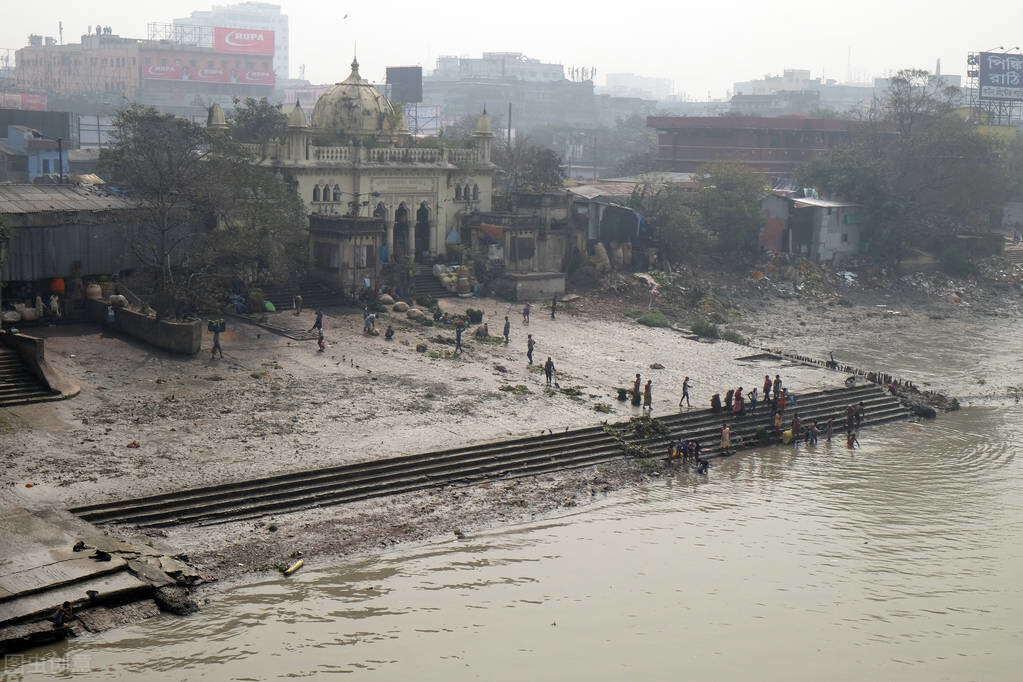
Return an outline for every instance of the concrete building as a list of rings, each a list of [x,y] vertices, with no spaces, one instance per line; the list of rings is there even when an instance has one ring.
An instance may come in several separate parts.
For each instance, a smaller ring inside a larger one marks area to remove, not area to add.
[[[843,259],[858,254],[861,248],[862,209],[856,204],[837,200],[821,199],[813,191],[797,190],[774,190],[760,203],[767,221],[759,239],[762,246],[771,250],[799,255],[819,263],[839,264]]]
[[[97,33],[84,35],[78,44],[56,45],[36,41],[16,53],[16,75],[18,87],[46,93],[50,99],[81,113],[104,114],[131,102],[152,105],[166,112],[184,116],[203,115],[210,104],[216,102],[231,107],[234,98],[272,97],[275,81],[271,55],[238,51],[226,51],[167,40],[143,40],[124,38],[113,33],[109,27],[99,27]]]
[[[97,32],[81,36],[81,43],[61,45],[43,43],[41,36],[30,36],[30,45],[16,51],[15,79],[18,87],[31,91],[68,96],[83,95],[87,96],[106,95],[120,104],[123,100],[136,101],[139,94],[139,41],[119,36],[97,26]]]
[[[437,59],[436,68],[429,78],[442,81],[474,80],[478,79],[493,80],[515,80],[531,82],[558,82],[565,79],[564,67],[560,64],[545,63],[516,52],[484,52],[481,58],[442,56]]]
[[[7,137],[3,140],[5,147],[24,157],[24,181],[31,182],[42,175],[68,173],[69,169],[68,149],[59,144],[57,140],[48,137],[36,130],[24,126],[12,125],[7,127]],[[17,176],[9,179],[17,180]]]
[[[266,30],[274,32],[273,69],[278,80],[284,80],[290,78],[290,37],[288,16],[282,13],[279,5],[260,2],[244,2],[228,5],[215,5],[210,10],[194,11],[187,17],[173,20],[173,25],[185,29],[178,32],[182,38],[190,32],[186,27],[197,26],[212,30],[216,27]],[[214,47],[213,43],[206,43],[202,38],[193,43],[202,47]],[[200,35],[208,35],[204,31]]]
[[[318,99],[308,118],[300,103],[289,109],[287,140],[260,148],[261,164],[278,170],[295,183],[310,215],[314,267],[318,277],[345,288],[362,285],[370,272],[379,273],[380,263],[411,255],[417,263],[429,263],[446,255],[445,235],[460,224],[463,214],[490,210],[495,167],[490,160],[493,136],[489,115],[480,116],[469,148],[412,148],[407,121],[379,90],[359,75],[358,62],[353,60],[351,74]],[[211,118],[211,126],[224,125],[221,112]]]
[[[803,118],[715,117],[648,117],[647,125],[658,132],[656,159],[658,170],[687,173],[697,172],[708,163],[718,161],[740,161],[768,177],[790,177],[799,166],[824,156],[828,151],[848,143],[851,135],[860,124],[855,121]]]
[[[605,88],[598,88],[598,92],[602,94],[608,94],[615,97],[635,98],[649,100],[666,100],[673,94],[673,83],[671,79],[651,77],[628,73],[610,73],[605,76],[606,84]]]

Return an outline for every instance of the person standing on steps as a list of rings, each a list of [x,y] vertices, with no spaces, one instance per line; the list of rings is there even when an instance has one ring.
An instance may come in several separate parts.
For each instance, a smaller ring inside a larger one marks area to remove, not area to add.
[[[533,354],[535,346],[535,341],[532,335],[530,333],[527,337],[527,352],[528,364],[531,365],[533,364]]]
[[[554,320],[556,319],[557,297],[556,293],[552,298],[551,311],[551,319]]]
[[[679,403],[680,409],[684,400],[687,407],[691,408],[690,395],[691,382],[689,376],[685,376],[682,387],[682,396]]]
[[[763,387],[763,399],[765,402],[771,399],[772,382],[769,375],[765,375]]]
[[[503,331],[503,335],[505,338],[505,344],[507,345],[510,340],[510,323],[509,318],[506,314]]]
[[[775,400],[778,399],[782,389],[782,382],[779,375],[777,373],[773,382],[773,395]]]
[[[544,370],[546,378],[546,383],[549,388],[552,385],[553,375],[555,368],[554,364],[551,357],[549,356],[546,361],[544,365]]]
[[[643,400],[643,410],[649,410],[652,414],[652,381],[648,380],[645,385],[644,389]]]
[[[723,423],[720,432],[720,448],[723,454],[727,454],[730,446],[730,429],[726,423]]]

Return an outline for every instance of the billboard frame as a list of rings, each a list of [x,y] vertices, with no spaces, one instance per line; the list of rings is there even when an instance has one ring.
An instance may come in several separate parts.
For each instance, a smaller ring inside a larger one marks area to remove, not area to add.
[[[989,50],[981,52],[970,52],[967,57],[967,86],[971,121],[978,124],[1023,127],[1023,85],[1020,86],[1020,98],[983,96],[981,91],[985,86],[983,76],[988,76],[988,70],[982,62],[985,57],[990,56],[1005,58],[1012,57],[1023,67],[1023,55],[1019,52],[993,52]],[[1023,83],[1023,69],[1017,69],[1020,73],[1021,83]]]

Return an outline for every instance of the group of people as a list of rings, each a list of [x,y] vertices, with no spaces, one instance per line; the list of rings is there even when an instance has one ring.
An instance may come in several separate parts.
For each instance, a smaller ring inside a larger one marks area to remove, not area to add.
[[[701,457],[702,447],[698,440],[687,440],[680,439],[669,444],[668,460],[681,459],[683,465],[694,463],[697,465],[697,473],[702,474],[706,474],[709,468],[709,461]]]
[[[648,379],[645,385],[643,385],[640,373],[636,373],[632,392],[634,399],[634,404],[638,404],[639,396],[642,396],[642,411],[646,412],[648,409],[652,414],[652,381]]]

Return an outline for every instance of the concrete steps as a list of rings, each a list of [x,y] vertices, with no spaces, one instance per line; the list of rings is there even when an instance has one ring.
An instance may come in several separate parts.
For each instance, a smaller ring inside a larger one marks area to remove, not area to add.
[[[412,285],[415,296],[430,296],[434,298],[440,298],[455,297],[457,294],[450,292],[441,284],[440,280],[433,275],[431,266],[416,266]]]
[[[318,282],[312,281],[305,281],[299,284],[269,284],[258,287],[263,291],[264,299],[270,301],[278,311],[292,310],[294,306],[294,296],[299,295],[303,296],[303,309],[313,309],[325,307],[333,307],[343,305],[343,298],[340,293]]]
[[[14,350],[0,346],[0,407],[6,407],[59,399],[60,394],[52,391],[27,368]]]

